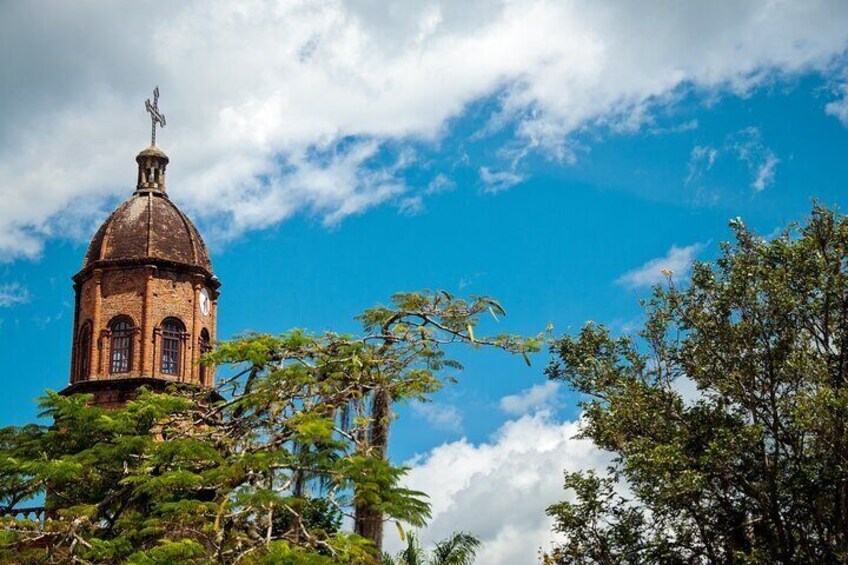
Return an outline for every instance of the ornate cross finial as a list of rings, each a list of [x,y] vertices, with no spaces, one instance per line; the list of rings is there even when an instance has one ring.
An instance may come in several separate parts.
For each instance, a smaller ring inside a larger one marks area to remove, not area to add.
[[[158,86],[156,86],[153,92],[153,104],[148,98],[145,103],[146,111],[151,114],[152,126],[151,145],[156,146],[156,126],[158,122],[163,128],[166,124],[165,116],[159,112],[158,104],[159,92]]]

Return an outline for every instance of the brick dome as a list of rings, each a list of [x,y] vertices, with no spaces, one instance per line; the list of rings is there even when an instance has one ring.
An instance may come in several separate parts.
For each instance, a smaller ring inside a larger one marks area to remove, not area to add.
[[[211,274],[212,268],[208,251],[198,231],[189,218],[172,203],[163,191],[138,191],[114,211],[101,226],[93,238],[83,263],[83,270],[95,262],[125,260],[145,261],[151,259],[201,268]]]
[[[101,226],[92,240],[84,260],[81,274],[87,271],[90,266],[120,263],[163,263],[179,265],[211,276],[212,269],[208,251],[196,227],[169,199],[166,192],[165,173],[170,158],[159,148],[151,144],[137,155],[138,175],[136,191],[131,197],[117,208]]]

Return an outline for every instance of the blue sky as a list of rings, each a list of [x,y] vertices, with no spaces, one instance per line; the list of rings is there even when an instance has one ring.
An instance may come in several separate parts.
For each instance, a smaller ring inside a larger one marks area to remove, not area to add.
[[[280,51],[316,68],[267,66],[271,74],[252,73],[243,89],[230,84],[241,76],[226,48],[241,33],[247,66],[276,38],[251,3],[237,19],[224,7],[193,4],[155,36],[167,47],[146,61],[131,40],[100,30],[75,46],[70,37],[84,25],[124,24],[126,20],[105,8],[97,13],[38,15],[19,3],[2,8],[20,27],[55,33],[43,46],[6,34],[16,60],[3,63],[4,101],[19,112],[0,127],[0,140],[21,139],[0,151],[0,182],[8,208],[0,214],[0,356],[7,366],[0,424],[25,424],[37,415],[33,399],[46,388],[59,389],[67,382],[73,300],[70,276],[76,272],[98,221],[133,190],[134,154],[145,145],[148,126],[141,105],[154,81],[160,81],[162,108],[170,121],[158,139],[171,158],[169,193],[195,219],[212,247],[214,267],[222,282],[218,335],[225,338],[247,330],[277,332],[292,328],[356,330],[355,314],[401,290],[436,289],[497,297],[509,315],[489,331],[535,333],[552,323],[557,333],[576,331],[587,319],[605,323],[619,332],[631,332],[641,319],[638,302],[665,267],[684,277],[690,261],[714,258],[734,216],[765,235],[810,212],[812,198],[847,209],[848,96],[845,58],[848,24],[840,4],[794,5],[706,16],[708,5],[673,14],[648,9],[654,20],[631,24],[628,9],[612,2],[601,15],[581,3],[513,2],[482,2],[473,15],[439,2],[412,2],[383,14],[369,2],[332,2],[274,23],[303,39],[297,48]],[[488,493],[513,489],[527,524],[477,524],[492,563],[520,563],[505,547],[534,550],[548,538],[543,508],[556,500],[562,466],[603,464],[605,457],[572,438],[580,411],[573,396],[544,382],[545,353],[536,356],[532,367],[502,354],[457,352],[467,369],[429,405],[403,406],[393,433],[392,456],[413,466],[412,481],[440,501],[426,540],[462,526],[475,532],[475,517],[460,510]],[[563,18],[558,24],[593,31],[584,41],[561,39],[549,29],[513,38],[524,18]],[[335,27],[358,38],[322,51]],[[430,37],[410,47],[398,31],[408,27]],[[507,454],[528,462],[505,477]],[[167,56],[173,52],[197,59],[181,66]],[[204,29],[221,33],[220,44],[198,35]],[[531,490],[510,482],[526,471]],[[513,445],[520,429],[531,435],[524,446]],[[582,52],[579,65],[567,57]]]

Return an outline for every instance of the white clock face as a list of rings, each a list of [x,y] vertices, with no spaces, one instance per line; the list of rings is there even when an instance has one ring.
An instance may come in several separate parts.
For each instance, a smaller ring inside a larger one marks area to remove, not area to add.
[[[203,288],[200,292],[199,302],[200,310],[203,316],[208,316],[210,309],[211,300],[207,289]]]

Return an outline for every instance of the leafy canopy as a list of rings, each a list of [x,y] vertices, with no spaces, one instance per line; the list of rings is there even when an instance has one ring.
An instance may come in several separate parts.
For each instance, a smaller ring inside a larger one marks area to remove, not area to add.
[[[564,336],[553,346],[554,360],[547,369],[550,378],[565,381],[586,397],[583,435],[617,456],[610,474],[567,473],[565,485],[574,498],[548,508],[566,541],[545,558],[551,563],[818,563],[848,561],[848,239],[848,218],[817,205],[806,223],[792,226],[770,240],[754,234],[738,220],[731,223],[735,239],[721,246],[721,256],[713,263],[695,264],[688,284],[679,288],[670,279],[646,301],[646,323],[636,337],[615,337],[605,327],[588,323],[577,336]],[[680,394],[685,380],[697,386],[696,396]]]
[[[402,487],[403,469],[384,458],[391,404],[412,399],[427,400],[460,364],[446,358],[443,346],[454,343],[493,347],[524,355],[539,348],[540,340],[509,336],[477,337],[473,334],[482,314],[504,314],[497,302],[487,298],[457,299],[446,293],[397,294],[390,307],[377,307],[362,313],[363,335],[315,334],[296,329],[278,336],[251,334],[221,345],[203,362],[234,366],[233,376],[220,384],[225,400],[211,403],[209,393],[188,388],[158,393],[143,391],[123,409],[107,410],[90,406],[91,396],[64,397],[51,392],[41,401],[45,416],[56,424],[0,429],[0,514],[4,514],[0,536],[0,563],[121,563],[144,564],[186,563],[363,564],[380,562],[379,541],[341,529],[345,517],[356,519],[365,510],[370,518],[422,526],[430,513],[424,494]],[[13,507],[44,497],[48,520],[37,520],[10,513]],[[389,404],[376,417],[369,402],[380,392]]]

